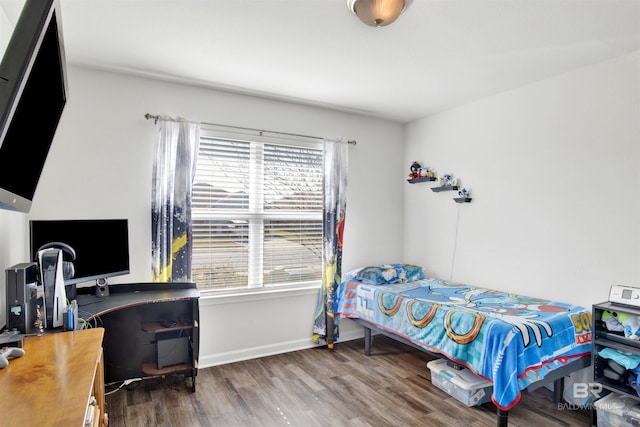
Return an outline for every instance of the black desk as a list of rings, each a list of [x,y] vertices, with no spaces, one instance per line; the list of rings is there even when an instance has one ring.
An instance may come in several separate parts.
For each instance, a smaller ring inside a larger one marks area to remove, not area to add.
[[[98,297],[93,294],[94,288],[79,288],[77,297],[78,305],[78,317],[88,322],[90,327],[105,327],[104,339],[105,384],[174,373],[190,373],[194,392],[199,352],[199,292],[195,283],[138,283],[112,285],[109,288],[109,296]],[[158,341],[166,343],[188,343],[188,358],[186,362],[158,368]]]

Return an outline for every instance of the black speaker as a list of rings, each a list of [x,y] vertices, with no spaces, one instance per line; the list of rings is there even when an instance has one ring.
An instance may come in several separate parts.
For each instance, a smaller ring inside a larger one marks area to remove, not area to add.
[[[189,364],[189,337],[181,337],[179,338],[157,340],[157,363],[158,369],[179,364]]]
[[[38,331],[35,325],[37,310],[37,263],[21,263],[13,266],[6,270],[6,285],[7,323],[8,330],[16,330],[24,334],[30,334]]]
[[[96,280],[96,290],[95,295],[98,297],[104,297],[109,296],[109,290],[108,286],[107,279],[100,279]]]

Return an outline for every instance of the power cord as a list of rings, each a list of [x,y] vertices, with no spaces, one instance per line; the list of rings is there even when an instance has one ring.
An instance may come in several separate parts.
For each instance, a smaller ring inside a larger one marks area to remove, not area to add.
[[[453,280],[454,269],[456,256],[457,252],[457,248],[458,234],[460,218],[460,210],[461,204],[457,204],[457,212],[455,229],[454,242],[451,264],[450,270],[449,281]]]
[[[107,392],[105,392],[105,396],[111,395],[112,394],[118,391],[134,382],[140,381],[143,379],[141,378],[137,378],[133,379],[128,379],[124,381],[116,388]]]

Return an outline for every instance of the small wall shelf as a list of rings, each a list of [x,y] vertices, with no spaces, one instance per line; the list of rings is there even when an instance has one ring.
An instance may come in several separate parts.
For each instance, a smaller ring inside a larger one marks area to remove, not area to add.
[[[408,182],[411,184],[422,182],[436,181],[438,179],[435,177],[418,177],[420,178],[415,178],[407,179],[407,183]]]
[[[472,199],[471,197],[460,197],[458,198],[454,198],[454,201],[457,203],[470,203]]]
[[[446,186],[433,187],[430,189],[434,192],[451,191],[458,190],[458,186],[454,185],[444,185]]]

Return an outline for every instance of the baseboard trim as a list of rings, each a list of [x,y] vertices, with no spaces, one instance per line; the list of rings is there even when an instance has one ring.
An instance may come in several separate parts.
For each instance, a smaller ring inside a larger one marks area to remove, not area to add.
[[[278,343],[265,346],[259,346],[247,348],[241,350],[207,355],[200,355],[198,362],[199,368],[204,368],[264,357],[295,351],[307,349],[321,346],[311,342],[310,336],[309,338]],[[338,343],[348,341],[355,339],[362,338],[363,334],[362,330],[356,330],[354,331],[346,331],[340,335]]]

